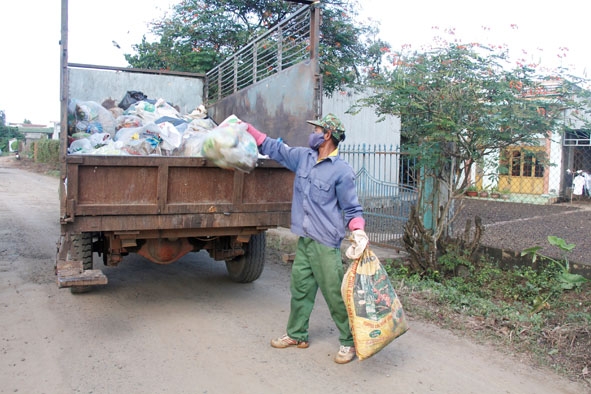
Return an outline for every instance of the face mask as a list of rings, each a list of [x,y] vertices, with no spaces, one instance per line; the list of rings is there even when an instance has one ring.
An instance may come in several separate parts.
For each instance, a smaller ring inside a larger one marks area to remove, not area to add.
[[[309,147],[314,150],[318,150],[319,148],[322,144],[324,142],[323,133],[311,133],[309,137]]]

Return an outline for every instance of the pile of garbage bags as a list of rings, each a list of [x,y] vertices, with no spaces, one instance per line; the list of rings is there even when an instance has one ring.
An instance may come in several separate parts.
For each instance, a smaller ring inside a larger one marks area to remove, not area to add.
[[[129,91],[119,105],[105,105],[92,101],[70,100],[68,108],[68,154],[77,155],[122,155],[204,157],[219,167],[249,172],[255,167],[259,156],[255,140],[247,131],[247,125],[234,115],[229,117],[218,125],[208,117],[205,107],[201,105],[189,114],[183,115],[172,105],[163,99],[149,100],[142,92]]]

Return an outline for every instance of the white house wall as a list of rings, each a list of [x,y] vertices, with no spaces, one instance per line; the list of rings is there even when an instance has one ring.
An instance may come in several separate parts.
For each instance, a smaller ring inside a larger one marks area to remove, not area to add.
[[[343,122],[346,130],[346,140],[341,145],[341,150],[345,158],[357,173],[363,169],[368,172],[370,176],[385,182],[397,183],[399,179],[399,161],[392,162],[393,156],[389,155],[363,154],[351,153],[355,152],[374,152],[378,151],[395,153],[400,144],[400,122],[398,117],[388,116],[382,121],[378,122],[378,117],[372,108],[364,108],[354,115],[346,112],[364,96],[353,92],[337,92],[331,97],[324,96],[323,101],[323,115],[333,113]]]
[[[337,92],[330,97],[324,96],[322,111],[324,115],[331,113],[335,114],[344,123],[346,131],[346,137],[345,144],[384,144],[388,146],[392,145],[396,147],[400,145],[400,118],[392,116],[386,116],[384,121],[377,122],[379,118],[371,108],[364,108],[356,115],[345,113],[363,96],[352,92]]]

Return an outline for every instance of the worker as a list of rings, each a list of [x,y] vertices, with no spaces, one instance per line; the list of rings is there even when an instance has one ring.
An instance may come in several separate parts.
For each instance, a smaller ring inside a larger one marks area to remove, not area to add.
[[[341,121],[333,114],[328,114],[321,119],[307,121],[315,127],[309,138],[309,147],[291,147],[278,140],[269,137],[249,124],[248,131],[254,138],[261,153],[278,162],[295,173],[291,217],[291,231],[299,236],[291,273],[290,288],[291,295],[290,312],[285,335],[270,341],[273,348],[309,348],[309,321],[318,289],[325,298],[332,318],[339,332],[340,348],[334,359],[335,363],[346,364],[355,358],[355,349],[347,312],[341,293],[341,286],[344,272],[340,248],[346,233],[346,226],[351,232],[353,254],[348,253],[349,258],[359,258],[368,242],[364,228],[365,222],[356,192],[354,171],[350,165],[339,157],[338,145],[345,139],[345,129]]]

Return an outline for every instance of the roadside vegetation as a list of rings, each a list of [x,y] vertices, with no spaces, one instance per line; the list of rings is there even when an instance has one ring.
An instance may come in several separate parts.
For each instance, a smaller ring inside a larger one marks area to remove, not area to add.
[[[496,345],[498,349],[538,366],[550,367],[558,373],[573,380],[582,380],[591,387],[591,298],[591,282],[581,276],[569,272],[567,254],[576,246],[556,237],[549,237],[549,242],[563,251],[564,259],[558,260],[539,255],[534,247],[523,252],[532,256],[534,265],[502,269],[497,262],[484,255],[474,264],[459,251],[451,251],[441,257],[440,262],[443,272],[435,271],[422,276],[410,272],[406,261],[389,261],[384,263],[408,315],[469,336],[481,342]]]

